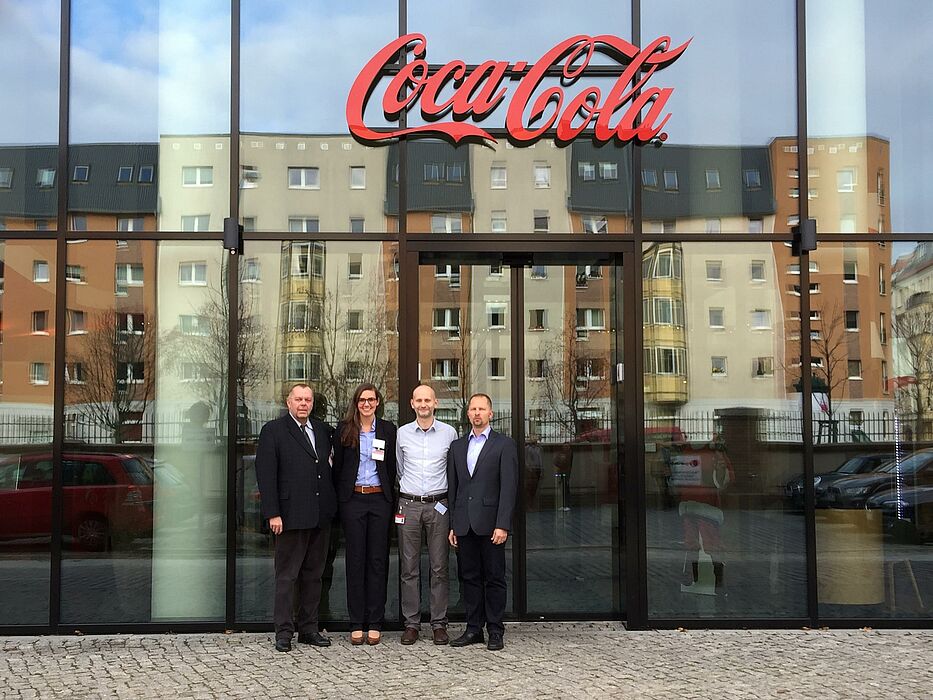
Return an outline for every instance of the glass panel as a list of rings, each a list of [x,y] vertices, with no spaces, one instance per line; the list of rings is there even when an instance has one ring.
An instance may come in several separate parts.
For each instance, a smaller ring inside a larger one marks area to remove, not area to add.
[[[902,243],[886,248],[873,243],[823,245],[811,256],[819,261],[823,303],[812,306],[823,314],[811,327],[813,353],[822,355],[822,363],[813,370],[814,393],[815,479],[820,615],[828,617],[930,617],[925,601],[933,594],[933,565],[926,544],[933,538],[933,461],[930,450],[933,433],[928,396],[933,315],[928,284],[928,268],[933,258],[931,243]],[[835,287],[836,299],[825,295]]]
[[[461,436],[470,429],[466,414],[470,396],[480,391],[493,399],[492,429],[511,436],[512,415],[511,372],[518,370],[510,363],[511,343],[511,315],[514,311],[510,305],[511,284],[509,268],[501,265],[460,265],[456,261],[440,260],[434,264],[419,266],[419,379],[433,386],[438,399],[437,418],[455,427]],[[452,615],[463,614],[463,603],[456,574],[455,552],[451,551],[450,574],[450,611]],[[512,536],[506,542],[506,574],[509,587],[507,610],[512,610]],[[423,592],[422,601],[429,600]],[[422,577],[423,586],[428,577]]]
[[[933,7],[925,3],[896,2],[892,4],[858,1],[830,0],[806,5],[809,159],[810,216],[817,219],[820,233],[908,233],[929,230],[933,219],[933,203],[929,202],[923,180],[933,161],[931,116],[933,111],[930,89],[916,87],[928,78],[928,65],[921,51],[890,51],[891,45],[922,46],[933,25]]]
[[[554,266],[527,269],[524,281],[526,384],[525,504],[528,612],[585,613],[620,612],[619,586],[618,496],[621,465],[617,448],[621,421],[621,385],[615,381],[615,361],[621,349],[621,318],[614,318],[614,310],[623,308],[613,292],[621,271],[611,266],[593,264],[562,267]]]
[[[65,510],[63,524],[65,543],[62,565],[62,620],[69,623],[222,620],[225,612],[226,439],[227,300],[224,287],[226,257],[216,242],[84,241],[69,244],[67,262],[75,278],[66,289],[67,310],[64,475]],[[203,265],[203,284],[192,288],[181,271]]]
[[[247,242],[240,270],[240,334],[238,358],[238,423],[236,616],[241,621],[271,621],[274,572],[272,538],[266,522],[261,521],[255,469],[256,444],[261,426],[285,412],[285,399],[294,383],[310,383],[315,389],[314,416],[332,425],[342,418],[360,381],[373,381],[384,396],[381,418],[398,422],[398,351],[397,328],[398,305],[397,244],[384,243],[340,243],[303,240]],[[333,527],[320,612],[322,621],[347,620],[344,552],[340,527]],[[395,584],[389,586],[388,619],[397,619],[398,590]],[[397,556],[390,555],[390,582],[397,581]]]
[[[57,224],[58,153],[60,6],[55,0],[39,0],[31,3],[3,3],[0,7],[0,41],[4,68],[0,76],[0,94],[8,96],[17,95],[16,99],[5,99],[0,116],[0,230],[56,230]]]
[[[96,2],[76,0],[72,4],[72,35],[69,173],[69,226],[72,231],[137,231],[141,230],[220,231],[229,210],[230,5],[219,0],[202,3],[160,2],[155,9],[143,0]]]
[[[516,13],[515,21],[519,23],[521,31],[514,31],[514,24],[493,21],[501,12],[501,7],[492,0],[473,0],[455,5],[441,5],[424,0],[411,0],[408,4],[408,31],[424,33],[428,40],[427,60],[433,64],[459,59],[469,64],[489,60],[534,62],[560,41],[578,34],[613,34],[628,40],[631,36],[631,12],[628,3],[616,3],[600,0],[588,4],[586,14],[571,5],[552,0],[536,3],[533,8],[527,6]],[[609,59],[594,59],[607,64]]]
[[[3,601],[0,625],[48,624],[49,612],[50,541],[51,537],[53,400],[55,384],[52,368],[54,364],[55,254],[54,241],[0,241],[0,358],[0,411],[2,415],[0,446],[0,596]]]
[[[788,218],[797,214],[797,199],[791,199],[776,183],[781,183],[795,153],[796,109],[795,1],[729,0],[717,4],[716,14],[707,13],[701,5],[685,0],[661,0],[642,7],[642,36],[671,35],[674,45],[693,37],[682,58],[661,73],[664,85],[674,88],[667,106],[672,116],[664,128],[670,137],[660,148],[642,149],[643,229],[646,233],[766,233],[789,230]],[[711,79],[731,87],[716,92],[717,100],[707,100]],[[760,37],[761,41],[750,51],[748,36]]]
[[[784,243],[694,244],[663,243],[647,246],[643,253],[644,370],[647,510],[648,612],[657,617],[761,618],[803,616],[806,611],[806,579],[803,513],[783,501],[785,482],[802,471],[802,435],[800,422],[799,333],[793,334],[794,319],[799,317],[799,297],[783,288],[780,276],[793,258]]]

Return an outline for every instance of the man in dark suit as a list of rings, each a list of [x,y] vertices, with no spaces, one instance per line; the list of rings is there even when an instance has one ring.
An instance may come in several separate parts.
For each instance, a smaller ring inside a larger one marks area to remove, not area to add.
[[[275,537],[275,577],[274,616],[276,651],[291,651],[291,639],[297,625],[299,642],[321,647],[330,646],[331,640],[318,632],[318,615],[321,592],[321,578],[327,555],[331,524],[337,509],[330,464],[332,429],[324,423],[309,417],[314,401],[313,389],[305,384],[295,384],[287,397],[288,414],[265,425],[260,432],[256,458],[256,471],[261,500],[261,512]],[[297,619],[293,619],[295,586],[299,589]]]
[[[472,428],[469,434],[452,442],[448,454],[448,495],[451,528],[448,541],[457,549],[459,572],[462,583],[467,625],[465,633],[450,642],[451,646],[459,647],[484,642],[483,629],[484,624],[489,636],[487,648],[493,651],[503,649],[503,620],[507,598],[505,547],[516,501],[518,485],[517,447],[511,438],[491,430],[492,402],[487,394],[474,394],[470,399],[467,412]]]

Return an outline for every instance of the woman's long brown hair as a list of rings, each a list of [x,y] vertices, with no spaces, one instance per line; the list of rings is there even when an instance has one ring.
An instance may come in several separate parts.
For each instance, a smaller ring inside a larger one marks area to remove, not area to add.
[[[345,447],[359,447],[359,436],[361,428],[361,422],[358,407],[358,402],[363,392],[370,391],[374,391],[378,400],[378,405],[382,405],[383,397],[375,385],[367,382],[359,385],[355,391],[351,402],[346,411],[342,421],[342,426],[340,436],[341,444]]]

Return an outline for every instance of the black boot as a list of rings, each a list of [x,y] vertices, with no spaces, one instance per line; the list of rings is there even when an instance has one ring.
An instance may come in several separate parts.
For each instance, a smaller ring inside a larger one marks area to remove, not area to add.
[[[713,562],[713,569],[715,580],[715,588],[720,590],[723,586],[724,580],[724,564],[721,562]]]

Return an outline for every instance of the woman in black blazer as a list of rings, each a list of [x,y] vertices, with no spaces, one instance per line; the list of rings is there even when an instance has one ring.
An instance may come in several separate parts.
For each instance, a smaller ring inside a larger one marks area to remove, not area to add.
[[[396,472],[396,425],[374,417],[383,397],[372,383],[363,383],[355,390],[353,400],[336,430],[333,471],[340,515],[346,542],[345,556],[348,611],[351,625],[351,644],[379,644],[384,621],[387,588],[389,535],[393,513]]]

